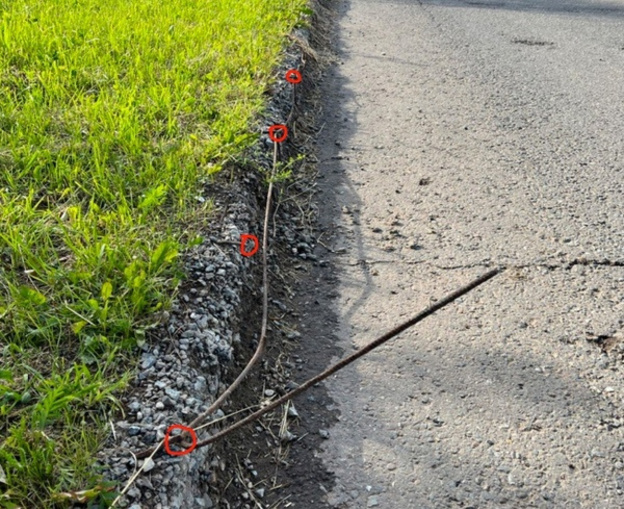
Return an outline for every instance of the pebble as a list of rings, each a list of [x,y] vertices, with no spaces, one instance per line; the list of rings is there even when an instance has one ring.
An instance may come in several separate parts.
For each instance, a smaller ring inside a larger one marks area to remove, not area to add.
[[[280,433],[280,437],[281,441],[285,443],[293,441],[298,437],[289,431],[287,430],[282,433]]]
[[[174,401],[178,401],[180,397],[180,391],[178,391],[169,387],[165,389],[165,393]]]
[[[145,370],[151,367],[155,364],[157,360],[156,356],[153,355],[148,353],[143,353],[142,358],[141,368]]]
[[[147,473],[148,472],[152,470],[155,466],[155,461],[154,463],[153,459],[148,457],[144,462],[143,465],[143,471]]]
[[[137,487],[133,487],[129,489],[127,493],[129,497],[136,499],[140,498],[141,494],[140,490]]]
[[[325,439],[329,439],[330,438],[330,434],[328,430],[323,429],[319,429],[318,432],[321,437]]]
[[[369,496],[367,502],[367,507],[375,507],[379,505],[379,503],[377,497],[373,496]]]
[[[195,507],[202,509],[206,509],[214,507],[212,500],[208,497],[202,497],[204,498],[196,497],[195,500]]]

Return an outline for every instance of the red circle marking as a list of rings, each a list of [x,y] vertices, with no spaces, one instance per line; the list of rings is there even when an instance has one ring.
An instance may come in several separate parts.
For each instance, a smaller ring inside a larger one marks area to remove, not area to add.
[[[257,252],[259,247],[259,243],[258,239],[255,235],[247,234],[241,234],[240,249],[240,254],[248,258]],[[254,242],[254,246],[251,251],[246,251],[245,246],[246,248],[246,242],[250,240]]]
[[[302,80],[302,76],[300,72],[295,69],[291,69],[286,72],[286,79],[289,83],[296,84],[300,83]]]
[[[271,141],[278,143],[283,142],[287,137],[288,133],[288,129],[285,125],[277,124],[269,127],[268,134]],[[281,136],[277,137],[274,132],[278,130],[282,132]]]
[[[188,454],[193,451],[197,444],[197,436],[195,432],[192,428],[177,424],[174,424],[169,427],[165,433],[164,442],[165,449],[168,454],[172,456],[182,456]],[[192,443],[190,447],[182,451],[174,451],[170,449],[169,442],[169,434],[175,429],[180,429],[187,432],[191,433],[192,439]]]

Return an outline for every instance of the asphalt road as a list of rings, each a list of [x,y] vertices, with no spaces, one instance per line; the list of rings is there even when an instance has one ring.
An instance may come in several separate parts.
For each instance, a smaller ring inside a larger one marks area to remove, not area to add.
[[[349,353],[497,264],[528,266],[507,271],[329,380],[326,385],[341,414],[320,454],[325,467],[336,474],[336,484],[325,499],[332,508],[575,508],[608,509],[624,507],[624,334],[624,2],[559,1],[355,0],[338,2],[337,60],[324,83],[325,124],[319,140],[326,234],[322,242],[339,252],[340,297],[330,305],[339,314],[341,346]]]

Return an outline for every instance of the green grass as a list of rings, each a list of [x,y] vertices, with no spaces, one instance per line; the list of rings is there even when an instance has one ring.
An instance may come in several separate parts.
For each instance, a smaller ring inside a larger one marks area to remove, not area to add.
[[[108,490],[94,464],[95,453],[107,435],[106,423],[118,408],[118,397],[130,379],[136,363],[136,349],[154,323],[155,312],[169,306],[182,275],[178,254],[198,240],[199,223],[210,217],[210,200],[200,206],[195,198],[198,186],[255,141],[252,122],[263,109],[264,95],[287,35],[307,11],[305,0],[175,0],[0,0],[0,509],[65,507],[80,496],[105,507]]]

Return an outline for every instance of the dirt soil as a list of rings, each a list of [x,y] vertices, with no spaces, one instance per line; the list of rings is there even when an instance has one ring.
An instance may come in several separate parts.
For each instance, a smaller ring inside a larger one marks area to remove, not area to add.
[[[302,336],[274,336],[265,371],[250,380],[239,404],[253,403],[275,363],[281,384],[303,381],[496,265],[510,269],[294,401],[299,418],[285,417],[295,438],[286,446],[277,437],[283,413],[232,436],[221,452],[231,466],[236,459],[243,465],[241,482],[224,478],[218,488],[243,507],[348,508],[624,508],[624,334],[624,215],[621,208],[624,183],[621,95],[624,85],[621,45],[624,6],[618,3],[608,11],[592,3],[574,6],[547,1],[524,2],[336,1],[332,47],[338,58],[320,83],[322,114],[318,120],[316,261],[304,263],[285,279],[284,301],[290,302],[289,322]]]

